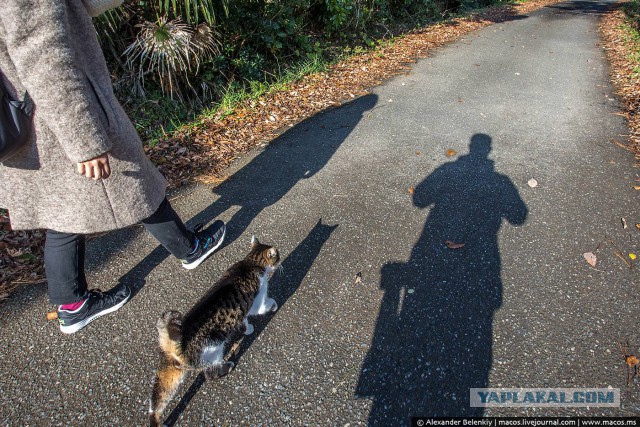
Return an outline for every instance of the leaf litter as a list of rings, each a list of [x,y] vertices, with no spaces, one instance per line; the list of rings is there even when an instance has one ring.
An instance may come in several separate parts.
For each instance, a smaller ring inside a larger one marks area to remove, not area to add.
[[[640,166],[640,117],[638,113],[640,105],[640,81],[637,70],[638,66],[637,54],[638,42],[625,32],[624,25],[626,21],[625,14],[620,8],[603,14],[599,27],[603,42],[602,46],[605,50],[610,67],[610,78],[616,89],[616,93],[622,100],[622,115],[626,120],[630,133],[628,137],[629,145],[614,141],[614,143],[634,153],[636,161],[636,166]],[[640,186],[634,186],[635,190],[640,190]]]
[[[606,235],[602,241],[601,241],[593,252],[588,252],[583,254],[586,261],[593,267],[595,267],[597,260],[595,253],[596,252],[603,247],[608,243],[612,247],[612,251],[614,255],[623,261],[628,268],[632,270],[634,269],[634,264],[632,261],[636,260],[636,255],[632,253],[629,253],[628,256],[631,260],[630,262],[623,254],[623,253],[612,239],[607,236]]]
[[[43,250],[44,246],[45,234],[42,230],[28,231],[12,231],[3,226],[0,230],[0,302],[8,298],[11,292],[23,284],[37,284],[44,282]],[[0,209],[0,225],[9,225],[9,220],[7,211]]]
[[[444,242],[446,246],[451,249],[460,249],[465,247],[465,244],[463,243],[456,243],[449,240],[448,240]]]

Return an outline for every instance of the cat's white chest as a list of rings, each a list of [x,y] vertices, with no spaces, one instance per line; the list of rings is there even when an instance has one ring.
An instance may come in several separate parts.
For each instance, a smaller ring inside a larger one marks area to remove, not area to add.
[[[203,350],[200,357],[201,361],[201,365],[206,366],[221,364],[223,360],[224,352],[224,342],[219,344],[211,345],[206,346]]]
[[[273,271],[273,267],[267,267],[265,270],[264,274],[263,274],[259,276],[260,290],[264,289],[263,288],[268,286],[268,282],[270,275]]]
[[[259,290],[250,309],[248,314],[249,316],[265,314],[270,311],[274,311],[277,309],[277,305],[275,301],[268,297],[268,282],[270,275],[273,271],[273,267],[267,267],[262,275],[258,276],[259,284]]]

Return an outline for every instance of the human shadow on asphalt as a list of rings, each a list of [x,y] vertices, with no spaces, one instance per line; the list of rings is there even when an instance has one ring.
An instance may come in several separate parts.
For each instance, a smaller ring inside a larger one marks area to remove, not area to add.
[[[262,211],[276,203],[300,181],[311,178],[323,168],[362,118],[365,112],[373,108],[378,100],[378,95],[368,94],[336,109],[326,111],[296,126],[277,139],[247,165],[235,173],[232,178],[217,186],[212,192],[219,197],[209,208],[202,212],[203,218],[215,218],[227,210],[239,206],[240,208],[228,222],[227,242],[231,243],[240,236],[243,232]]]
[[[322,248],[338,225],[325,225],[320,219],[307,236],[282,262],[282,268],[278,269],[272,277],[269,284],[269,295],[277,301],[280,311],[302,284],[304,279],[318,256]],[[228,359],[237,366],[244,355],[264,330],[273,316],[277,316],[277,312],[269,315],[249,318],[255,329],[251,335],[243,337],[235,353],[230,355]],[[199,373],[174,409],[165,420],[164,425],[169,427],[174,425],[202,386],[206,382],[203,374]],[[233,377],[233,370],[229,375]]]
[[[417,208],[430,208],[423,232],[413,249],[408,262],[392,262],[382,266],[380,286],[384,292],[371,347],[363,363],[356,391],[357,396],[373,399],[368,424],[374,426],[408,425],[411,416],[482,416],[483,409],[469,407],[469,388],[487,387],[489,371],[492,365],[492,318],[502,302],[501,262],[497,234],[504,220],[513,225],[523,225],[529,212],[510,178],[495,171],[494,162],[488,158],[492,142],[488,135],[476,134],[471,139],[469,153],[439,167],[415,188],[412,201]],[[462,248],[453,249],[446,246],[445,241],[464,244]]]
[[[212,204],[189,220],[186,226],[191,227],[199,223],[208,223],[230,209],[240,208],[227,223],[227,233],[222,247],[228,246],[237,239],[263,210],[275,204],[293,188],[299,181],[312,177],[323,168],[362,118],[366,112],[374,107],[378,99],[378,95],[368,94],[336,108],[326,110],[299,123],[285,132],[273,141],[259,154],[227,180],[216,187],[212,192],[219,197]],[[149,273],[169,257],[169,253],[161,246],[157,246],[153,251],[119,279],[119,283],[130,287],[134,296],[142,289]],[[113,244],[94,244],[88,257],[108,257],[110,248],[122,248],[133,233],[129,230],[119,230],[102,239],[110,239]]]

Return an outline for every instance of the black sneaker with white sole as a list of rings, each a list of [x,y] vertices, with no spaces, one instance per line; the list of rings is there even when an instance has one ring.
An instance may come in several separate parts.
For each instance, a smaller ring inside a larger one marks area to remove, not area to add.
[[[97,289],[90,290],[87,297],[81,307],[72,311],[68,310],[58,309],[57,313],[61,332],[68,334],[75,333],[87,325],[94,320],[106,314],[116,311],[126,303],[131,298],[131,290],[126,286],[119,286],[107,292],[102,292]]]
[[[201,231],[202,224],[197,225],[194,230],[196,237],[196,249],[189,255],[185,259],[181,260],[182,266],[186,269],[193,269],[197,267],[218,248],[219,248],[224,239],[226,231],[226,227],[223,221],[217,219],[211,226]]]

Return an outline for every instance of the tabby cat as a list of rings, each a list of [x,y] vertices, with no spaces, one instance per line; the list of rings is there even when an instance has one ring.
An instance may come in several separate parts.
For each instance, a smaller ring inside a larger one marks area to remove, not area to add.
[[[280,260],[279,252],[273,247],[262,244],[253,236],[249,254],[241,261],[233,265],[194,307],[184,316],[176,311],[165,311],[157,322],[161,355],[160,367],[156,375],[152,392],[149,414],[150,426],[159,426],[160,417],[188,370],[203,371],[207,380],[221,377],[229,373],[234,367],[233,362],[224,362],[225,345],[229,343],[239,331],[249,336],[255,328],[248,322],[248,317],[276,311],[278,307],[276,301],[268,297],[268,279]]]

